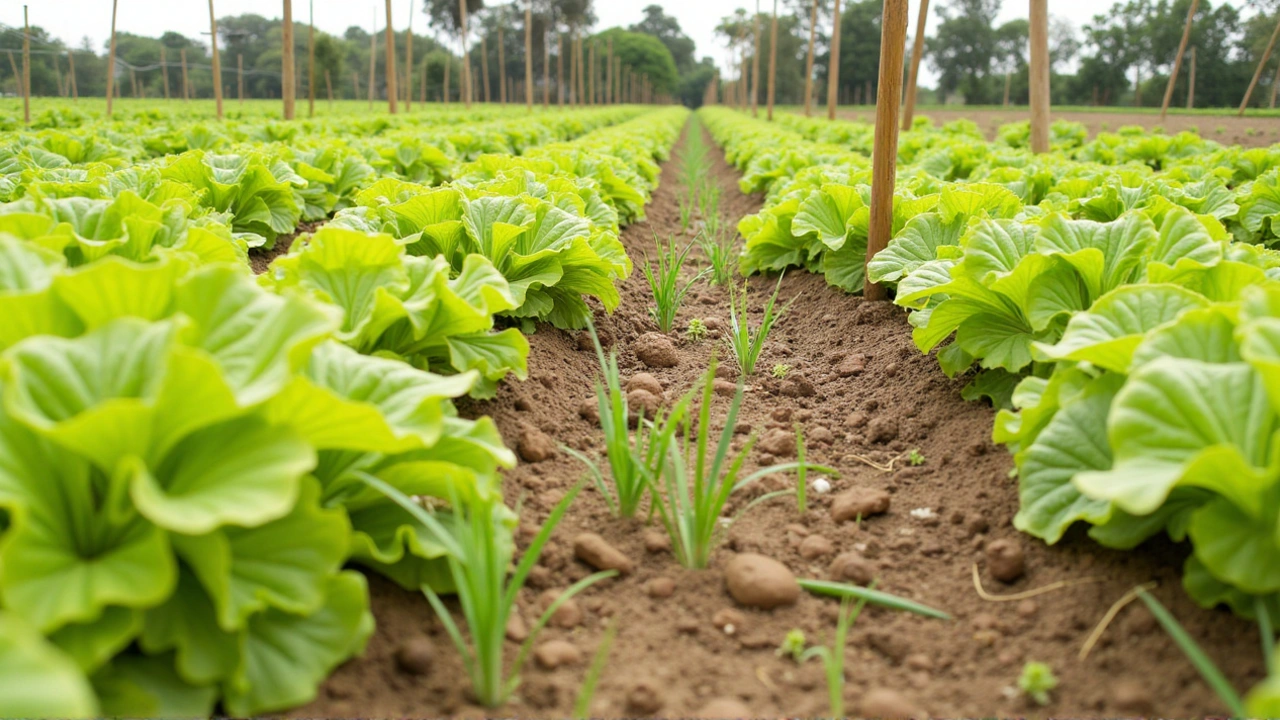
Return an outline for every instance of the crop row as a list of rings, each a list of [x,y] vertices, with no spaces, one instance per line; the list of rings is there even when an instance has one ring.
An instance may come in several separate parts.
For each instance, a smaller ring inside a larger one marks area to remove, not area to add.
[[[894,201],[893,240],[865,266],[871,280],[893,286],[897,304],[907,309],[918,348],[933,351],[947,374],[975,373],[965,397],[987,397],[1000,409],[993,436],[1015,454],[1021,506],[1014,525],[1052,544],[1074,523],[1087,523],[1094,541],[1126,550],[1159,533],[1190,544],[1182,585],[1204,607],[1222,604],[1260,623],[1268,656],[1275,644],[1271,618],[1280,617],[1280,254],[1272,249],[1280,207],[1280,146],[1255,151],[1221,147],[1192,135],[1105,134],[1087,144],[1069,123],[1056,125],[1057,151],[1041,157],[1024,150],[1019,127],[1004,128],[994,144],[981,141],[966,122],[935,128],[921,122],[904,137]],[[863,287],[870,197],[867,126],[786,118],[778,128],[723,109],[702,111],[713,132],[746,175],[743,188],[768,190],[766,209],[739,225],[747,241],[740,263],[745,272],[804,265],[849,292]],[[1254,715],[1272,715],[1280,702],[1280,681],[1274,676],[1254,690],[1247,707]]]
[[[483,155],[451,161],[445,182],[418,183],[396,171],[370,175],[348,190],[328,225],[300,238],[255,279],[234,226],[212,198],[224,191],[242,195],[253,181],[242,174],[204,184],[165,173],[198,164],[206,174],[222,170],[202,150],[94,174],[93,161],[61,168],[88,177],[79,196],[50,197],[42,171],[20,170],[21,199],[0,206],[0,302],[9,317],[0,332],[0,664],[27,679],[0,692],[0,716],[146,715],[260,714],[307,702],[333,666],[361,651],[373,628],[364,574],[345,568],[353,562],[409,588],[452,593],[468,525],[483,525],[488,558],[511,557],[514,516],[501,502],[498,470],[515,462],[490,419],[459,419],[451,401],[469,393],[487,395],[507,372],[523,376],[528,345],[518,327],[539,319],[574,328],[589,319],[584,294],[616,306],[616,281],[631,271],[617,238],[618,226],[639,216],[686,113],[673,111],[597,111],[546,116],[553,141],[514,155]],[[239,154],[253,168],[289,167],[283,145],[268,145]],[[567,134],[565,126],[596,128]]]

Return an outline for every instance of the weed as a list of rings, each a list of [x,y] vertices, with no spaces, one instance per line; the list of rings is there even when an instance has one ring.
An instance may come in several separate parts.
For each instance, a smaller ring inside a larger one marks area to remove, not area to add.
[[[799,579],[798,584],[807,591],[815,594],[845,598],[850,597],[865,600],[869,603],[891,609],[915,613],[927,617],[949,621],[952,617],[947,613],[913,601],[867,587],[834,582],[808,579]]]
[[[807,511],[807,477],[806,450],[804,442],[803,429],[800,423],[795,423],[797,458],[797,477],[796,494],[798,514],[803,516]]]
[[[850,598],[844,598],[841,603],[836,630],[831,646],[816,646],[808,649],[801,656],[802,661],[817,656],[822,662],[828,687],[830,715],[837,718],[845,717],[843,697],[845,649],[849,632],[866,603],[867,599],[860,599],[854,604]]]
[[[781,275],[774,291],[764,308],[760,323],[753,332],[750,326],[748,315],[748,297],[747,286],[744,282],[741,298],[741,308],[737,307],[737,299],[732,284],[730,288],[730,328],[729,343],[742,374],[747,377],[753,374],[767,338],[774,325],[789,307],[790,303],[780,309],[776,309],[776,302],[782,279]]]
[[[800,662],[806,650],[806,637],[802,630],[796,628],[789,631],[784,638],[783,643],[776,649],[776,655],[780,657],[791,657],[795,662]]]
[[[590,665],[587,670],[584,679],[574,706],[574,717],[583,720],[590,717],[590,705],[610,651],[617,634],[617,619],[610,621]]]
[[[1227,128],[1222,125],[1217,125],[1214,130],[1215,134],[1221,135],[1226,133]]]
[[[692,242],[681,250],[677,249],[674,239],[669,237],[665,248],[655,237],[657,248],[657,266],[656,271],[647,259],[643,269],[655,301],[655,307],[650,309],[650,313],[663,333],[671,332],[676,316],[685,296],[694,283],[706,273],[707,269],[703,269],[681,287],[679,279],[680,271],[692,246]]]
[[[686,336],[694,343],[700,343],[705,337],[708,331],[706,325],[702,319],[693,317],[690,321],[685,332]]]
[[[1041,662],[1029,661],[1024,665],[1017,683],[1019,689],[1037,704],[1042,706],[1050,704],[1049,693],[1058,686],[1059,682],[1049,665]]]
[[[926,463],[926,457],[917,449],[912,449],[908,455],[908,462],[913,467],[917,467]]]
[[[1254,127],[1249,127],[1245,129],[1245,135],[1249,137],[1253,137],[1257,135],[1257,131]]]
[[[771,371],[772,377],[779,380],[784,379],[789,373],[791,369],[791,365],[780,363],[774,365]]]

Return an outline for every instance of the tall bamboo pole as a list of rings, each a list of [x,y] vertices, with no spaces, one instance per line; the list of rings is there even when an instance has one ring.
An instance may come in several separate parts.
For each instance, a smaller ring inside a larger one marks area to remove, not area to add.
[[[835,0],[834,5],[833,28],[830,55],[830,66],[828,70],[828,120],[835,120],[838,102],[841,32],[840,18],[841,0]]]
[[[76,79],[76,75],[74,63],[74,53],[68,49],[67,55],[69,64],[69,73],[68,80],[70,93],[74,102],[78,102],[78,89]]]
[[[612,41],[612,36],[607,37],[606,53],[605,76],[605,83],[604,102],[606,105],[613,104],[614,100],[613,86],[614,70],[614,61]]]
[[[69,86],[64,83],[63,76],[61,70],[60,61],[56,54],[52,58],[55,71],[58,90],[58,95],[61,97],[67,97],[69,90]]]
[[[507,103],[506,74],[505,53],[504,48],[505,42],[502,21],[500,17],[498,29],[498,43],[499,97],[500,103],[505,106]]]
[[[385,56],[385,72],[389,114],[395,115],[398,110],[398,95],[394,32],[392,22],[392,15],[391,0],[385,0],[385,18],[386,22],[385,39],[386,47]]]
[[[557,86],[558,104],[561,109],[565,103],[564,80],[564,63],[563,40],[563,33],[557,33]]]
[[[544,46],[543,87],[543,106],[544,110],[549,109],[550,99],[550,75],[551,53],[550,43],[544,28],[543,41]]]
[[[243,54],[237,54],[237,78],[238,98],[239,104],[243,105],[244,99],[244,86],[243,63]],[[167,96],[167,87],[166,89],[166,98]]]
[[[223,92],[216,18],[213,0],[208,0],[211,31],[212,69],[216,110],[216,118],[221,121],[223,117]]]
[[[24,123],[29,126],[30,124],[30,98],[31,94],[30,71],[30,36],[27,5],[24,4],[23,8],[24,22],[23,45],[23,84]]]
[[[769,71],[767,87],[767,121],[773,121],[775,95],[778,25],[778,15],[777,8],[778,0],[774,0],[770,36],[770,48]]]
[[[355,70],[352,70],[353,86],[353,99],[359,100],[358,99],[360,95],[359,84],[359,72]]]
[[[908,0],[885,0],[883,8],[879,74],[879,85],[873,151],[873,167],[868,244],[865,257],[868,262],[880,251],[886,247],[892,234],[894,185],[896,180],[896,162],[898,139],[898,120],[903,72],[903,55],[908,19]],[[887,300],[887,290],[881,285],[867,281],[864,287],[864,297],[868,300]]]
[[[467,110],[471,108],[471,90],[470,61],[467,46],[467,13],[466,0],[459,0],[460,16],[460,29],[462,45],[460,88],[461,97]]]
[[[107,73],[106,94],[107,98],[106,115],[110,119],[113,109],[114,87],[115,56],[116,52],[116,23],[118,4],[118,0],[113,0],[112,11],[111,31],[107,67]]]
[[[809,40],[806,64],[804,110],[806,118],[812,115],[812,96],[814,56],[815,48],[818,0],[813,0],[811,10]]]
[[[324,72],[329,112],[332,113],[332,109],[334,98],[330,71],[327,67]]]
[[[1247,107],[1252,94],[1259,80],[1265,66],[1268,61],[1275,44],[1280,33],[1280,21],[1278,21],[1276,27],[1271,36],[1265,50],[1248,87],[1245,95],[1239,108],[1238,115],[1243,116]]]
[[[760,79],[760,57],[761,33],[759,0],[756,0],[756,10],[753,20],[753,35],[754,35],[752,56],[752,83],[750,92],[751,98],[750,104],[753,116],[758,118],[758,102]]]
[[[527,1],[525,11],[525,46],[524,59],[525,81],[525,96],[527,112],[532,113],[533,107],[533,66],[532,43],[532,0]]]
[[[597,44],[595,38],[592,38],[590,46],[589,57],[588,72],[587,105],[594,105],[597,103],[596,92],[596,62]]]
[[[449,88],[450,82],[450,69],[452,54],[447,52],[445,60],[442,94],[442,102],[447,108],[450,98]]]
[[[1198,8],[1199,0],[1192,0],[1186,19],[1183,32],[1175,59],[1174,65],[1168,81],[1161,108],[1161,121],[1163,122],[1167,113],[1173,94],[1174,89],[1179,73],[1184,53],[1187,47],[1192,28],[1193,19]]]
[[[1187,104],[1187,109],[1192,109],[1194,106],[1194,100],[1196,76],[1196,47],[1192,46],[1191,51],[1188,85]]]
[[[929,0],[921,0],[911,58],[910,70],[907,80],[906,98],[902,121],[902,127],[903,131],[910,130],[913,123],[917,96],[917,89],[918,73],[924,50],[924,46]]]
[[[181,67],[182,71],[182,80],[183,98],[184,102],[189,102],[191,95],[190,86],[188,77],[185,47],[180,50]]]
[[[1050,148],[1050,75],[1048,41],[1048,0],[1030,0],[1030,65],[1031,147],[1034,153],[1047,153]]]
[[[162,77],[163,93],[165,100],[170,100],[170,90],[166,56],[166,48],[161,45],[160,52],[160,61],[162,72]]]
[[[24,95],[22,76],[20,69],[16,61],[12,50],[8,50],[7,54],[14,78],[16,91],[20,95]]]
[[[481,75],[483,91],[483,98],[485,103],[490,103],[491,101],[489,70],[487,60],[487,40],[486,35],[482,33],[481,38]]]
[[[282,92],[283,114],[285,120],[293,120],[295,116],[295,70],[292,7],[292,0],[283,0],[282,39]]]
[[[405,107],[406,113],[411,112],[412,92],[413,48],[412,22],[414,13],[412,0],[410,4],[409,20],[406,37],[405,66]]]
[[[584,106],[586,102],[585,68],[584,55],[585,51],[584,46],[584,40],[579,32],[578,36],[576,56],[577,70],[577,92],[578,106]]]

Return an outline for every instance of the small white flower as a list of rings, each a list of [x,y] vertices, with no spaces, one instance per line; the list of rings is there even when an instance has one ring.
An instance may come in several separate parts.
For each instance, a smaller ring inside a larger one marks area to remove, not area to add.
[[[823,494],[828,493],[831,489],[831,483],[825,476],[819,476],[813,480],[812,485],[813,492],[816,494]]]

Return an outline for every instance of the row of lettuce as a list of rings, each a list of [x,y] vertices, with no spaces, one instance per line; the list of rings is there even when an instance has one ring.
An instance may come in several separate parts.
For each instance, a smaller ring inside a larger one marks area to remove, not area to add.
[[[908,309],[915,341],[923,352],[934,351],[947,374],[975,373],[964,394],[1001,406],[993,436],[1015,454],[1020,497],[1016,528],[1054,544],[1075,523],[1086,523],[1094,541],[1125,550],[1161,533],[1191,546],[1182,581],[1187,592],[1204,607],[1222,604],[1268,628],[1280,612],[1280,255],[1270,248],[1280,207],[1280,146],[1257,150],[1220,147],[1190,135],[1104,135],[1089,143],[1063,141],[1051,155],[1034,156],[1014,142],[983,143],[966,123],[934,129],[925,122],[903,135],[891,243],[865,266],[870,182],[866,126],[789,117],[773,126],[724,109],[701,111],[732,162],[745,171],[743,190],[768,192],[764,210],[742,221],[744,273],[804,266],[849,292],[861,291],[865,278],[894,287],[896,304]],[[1253,691],[1250,711],[1270,716],[1280,704],[1280,679],[1272,679]],[[1074,125],[1057,124],[1057,138],[1075,135]],[[1001,139],[1021,137],[1014,127],[1000,132]]]
[[[543,319],[563,327],[581,327],[589,317],[584,295],[610,308],[619,302],[615,283],[631,271],[617,236],[619,225],[639,217],[686,113],[676,108],[642,114],[565,141],[456,164],[451,182],[429,185],[389,176],[358,188],[324,228],[299,239],[256,278],[220,222],[192,211],[188,201],[109,183],[98,195],[53,199],[30,187],[23,199],[0,206],[0,303],[8,318],[0,328],[0,716],[137,716],[256,715],[305,703],[332,668],[361,651],[374,628],[362,566],[411,589],[452,590],[444,558],[447,546],[377,488],[390,486],[432,508],[443,527],[452,526],[451,501],[492,509],[500,543],[511,544],[514,517],[500,501],[499,470],[515,462],[490,419],[459,419],[453,399],[491,393],[503,375],[523,376],[529,345],[516,325]],[[71,208],[92,208],[93,217],[65,215]]]

